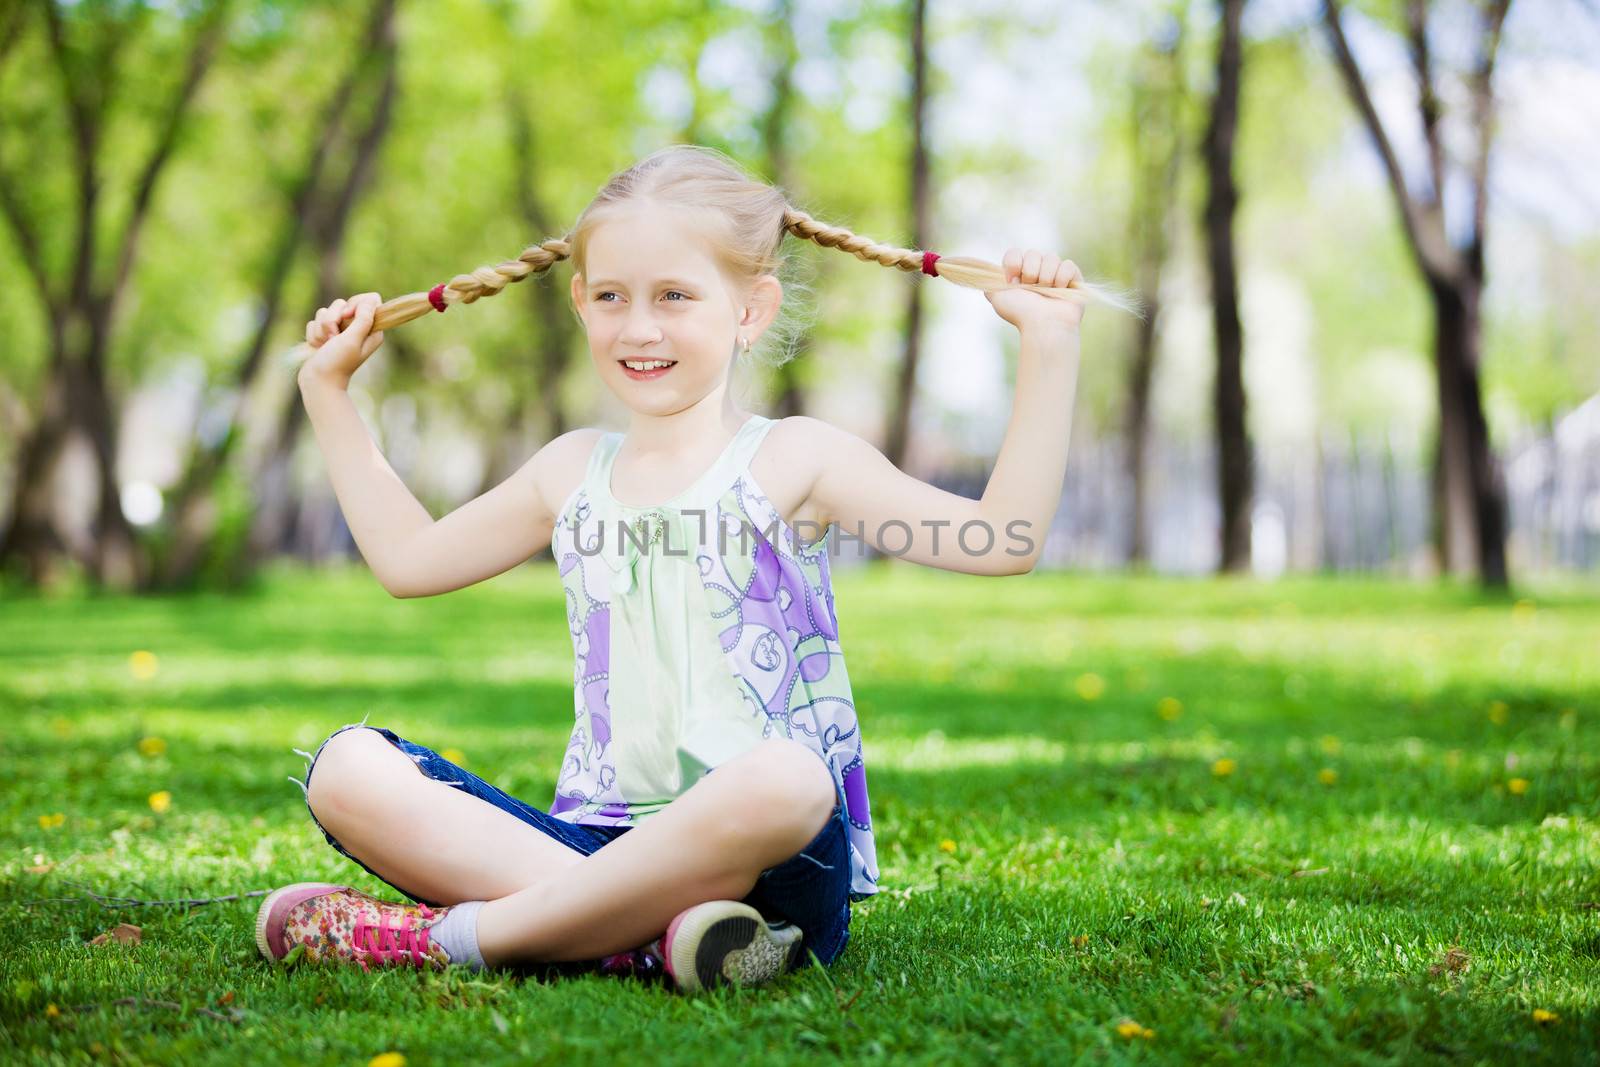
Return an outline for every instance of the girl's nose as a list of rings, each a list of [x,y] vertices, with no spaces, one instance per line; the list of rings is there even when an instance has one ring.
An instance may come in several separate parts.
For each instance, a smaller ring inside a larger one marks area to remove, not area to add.
[[[661,339],[661,332],[648,311],[640,312],[629,311],[618,339],[624,344],[641,346]]]

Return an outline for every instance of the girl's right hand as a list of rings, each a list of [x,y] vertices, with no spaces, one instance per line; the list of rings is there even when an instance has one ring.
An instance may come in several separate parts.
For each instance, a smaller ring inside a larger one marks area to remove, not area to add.
[[[342,298],[319,310],[307,324],[305,335],[312,352],[298,372],[301,377],[312,376],[332,381],[341,387],[347,387],[353,374],[383,344],[384,332],[370,332],[375,311],[382,301],[378,293],[363,293],[348,299]]]

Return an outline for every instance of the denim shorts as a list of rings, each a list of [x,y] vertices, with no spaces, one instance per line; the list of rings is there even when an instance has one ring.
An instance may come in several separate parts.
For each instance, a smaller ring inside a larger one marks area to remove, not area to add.
[[[850,869],[844,796],[836,781],[836,803],[827,825],[797,854],[781,864],[764,870],[743,902],[755,907],[767,920],[791,922],[803,932],[803,945],[824,967],[833,964],[848,943],[850,914]],[[340,727],[328,739],[352,728],[371,728],[408,756],[423,774],[502,809],[583,855],[591,855],[633,828],[629,826],[573,824],[506,793],[429,749],[400,737],[386,728],[367,726],[365,721]],[[312,812],[312,820],[333,848],[411,900],[437,907],[439,903],[420,898],[384,879],[348,851],[323,827]],[[308,759],[304,780],[292,778],[306,792],[315,763],[327,741],[313,754],[295,750]]]

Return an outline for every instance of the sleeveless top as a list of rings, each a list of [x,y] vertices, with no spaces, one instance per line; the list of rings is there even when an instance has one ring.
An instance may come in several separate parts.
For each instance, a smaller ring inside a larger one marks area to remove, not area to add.
[[[655,506],[623,505],[611,493],[611,471],[624,434],[604,434],[592,452],[583,480],[562,506],[552,539],[575,652],[573,729],[548,813],[576,825],[634,825],[665,806],[709,770],[774,735],[801,741],[820,755],[843,794],[850,849],[852,901],[876,894],[878,874],[860,735],[836,620],[827,548],[832,525],[816,543],[805,546],[750,475],[750,464],[774,421],[757,414],[746,420],[718,458],[683,494]]]

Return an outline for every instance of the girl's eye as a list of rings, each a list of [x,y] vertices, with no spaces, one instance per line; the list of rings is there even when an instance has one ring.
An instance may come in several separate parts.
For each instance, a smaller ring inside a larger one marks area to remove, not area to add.
[[[595,300],[602,302],[614,302],[603,299],[608,296],[618,295],[613,291],[605,291],[596,295]],[[670,296],[675,294],[684,298],[684,300],[689,300],[688,295],[680,291],[669,291],[666,295]],[[675,302],[683,302],[681,301],[672,301]]]

